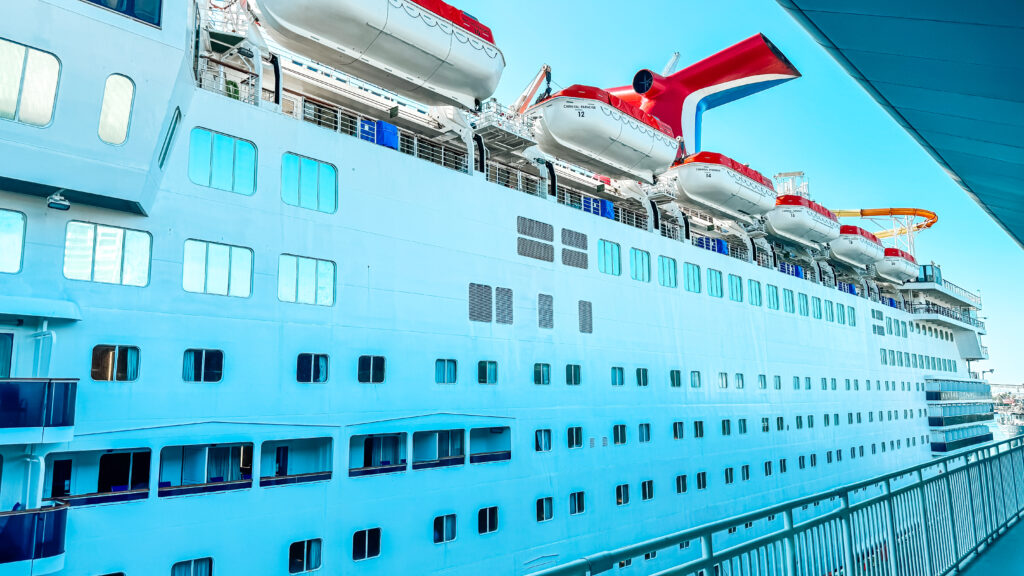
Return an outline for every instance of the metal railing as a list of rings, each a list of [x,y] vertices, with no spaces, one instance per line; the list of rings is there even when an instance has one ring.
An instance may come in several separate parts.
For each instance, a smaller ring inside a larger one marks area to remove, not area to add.
[[[76,406],[77,379],[17,379],[5,378],[0,380],[0,429],[22,428],[65,427],[74,426]]]
[[[980,296],[961,287],[953,283],[943,279],[942,284],[946,289],[958,295],[975,304],[975,306],[980,308],[982,302]]]
[[[667,549],[682,548],[690,556],[675,567],[657,572],[654,576],[942,576],[953,573],[1018,521],[1024,509],[1024,436],[996,443],[881,476],[739,516],[666,535],[536,572],[532,576],[587,576],[607,572],[617,564]],[[759,535],[737,540],[736,527],[756,523],[765,527]]]
[[[985,323],[967,314],[960,311],[942,306],[930,302],[923,304],[915,304],[909,307],[908,311],[917,314],[938,314],[985,330]]]
[[[990,357],[989,356],[989,349],[986,345],[981,345],[980,347],[982,356],[986,358]]]

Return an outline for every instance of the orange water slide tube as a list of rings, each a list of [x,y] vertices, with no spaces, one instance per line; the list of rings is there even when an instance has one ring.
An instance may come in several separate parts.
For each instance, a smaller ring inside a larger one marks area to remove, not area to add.
[[[916,208],[878,208],[876,209],[844,210],[834,210],[836,216],[842,218],[902,217],[922,218],[922,220],[908,227],[901,227],[874,233],[879,238],[886,238],[904,235],[929,228],[938,221],[938,216],[934,211]]]

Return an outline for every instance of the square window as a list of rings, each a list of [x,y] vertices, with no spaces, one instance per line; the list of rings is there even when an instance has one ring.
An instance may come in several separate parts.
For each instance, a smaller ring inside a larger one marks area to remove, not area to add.
[[[582,514],[585,510],[585,495],[583,491],[570,493],[570,515],[575,515]]]
[[[552,519],[553,515],[553,501],[551,497],[541,498],[536,500],[536,516],[537,522],[545,522]]]
[[[380,556],[381,550],[381,528],[373,528],[355,532],[353,536],[353,560],[359,561]]]
[[[365,355],[359,357],[357,374],[359,383],[380,383],[384,382],[385,376],[385,357],[381,356],[369,356]]]
[[[452,541],[456,539],[456,514],[450,514],[441,516],[435,517],[433,523],[433,543],[443,543]]]
[[[478,534],[484,534],[496,532],[498,528],[498,508],[496,507],[491,507],[483,508],[478,511]]]
[[[319,569],[321,565],[321,551],[322,543],[321,539],[312,539],[293,543],[289,546],[289,574],[296,574],[314,571]]]
[[[439,359],[435,361],[435,382],[438,384],[455,384],[457,379],[457,361],[454,359]]]
[[[99,345],[94,347],[92,357],[91,377],[95,381],[135,381],[139,378],[140,348],[133,346],[107,345]]]
[[[307,383],[319,383],[326,382],[328,378],[329,364],[329,357],[324,354],[303,353],[298,355],[296,373],[296,378],[298,382]]]
[[[497,373],[497,362],[493,361],[478,361],[478,382],[481,384],[496,384],[498,376]]]

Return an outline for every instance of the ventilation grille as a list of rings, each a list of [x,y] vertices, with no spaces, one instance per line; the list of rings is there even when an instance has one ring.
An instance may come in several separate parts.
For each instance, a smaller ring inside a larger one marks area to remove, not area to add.
[[[562,265],[584,269],[588,268],[588,253],[563,248],[562,253]]]
[[[519,234],[549,242],[553,242],[553,226],[549,224],[527,218],[520,216],[517,221],[517,228]]]
[[[592,303],[588,301],[579,301],[579,329],[581,333],[593,333],[592,316]]]
[[[469,284],[469,321],[484,322],[488,323],[492,321],[492,287],[488,285],[483,285],[472,283]]]
[[[554,249],[553,245],[543,243],[520,237],[518,240],[518,254],[523,256],[548,262],[553,262],[554,258]]]
[[[587,250],[588,246],[588,240],[587,235],[573,230],[566,229],[562,229],[561,233],[562,235],[562,243],[567,246],[583,250]]]
[[[495,289],[495,299],[496,309],[495,314],[496,322],[500,324],[513,324],[513,290],[499,287]]]
[[[538,324],[539,328],[553,329],[553,296],[544,294],[539,294],[538,299]]]

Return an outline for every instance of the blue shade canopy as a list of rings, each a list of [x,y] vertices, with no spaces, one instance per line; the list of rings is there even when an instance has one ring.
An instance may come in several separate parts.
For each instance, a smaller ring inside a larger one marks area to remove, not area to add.
[[[1024,118],[1024,60],[1020,56],[1024,41],[1024,2],[1009,0],[980,2],[968,5],[950,0],[866,0],[855,2],[832,0],[777,0],[879,103],[903,127],[946,169],[954,180],[1024,248]]]

